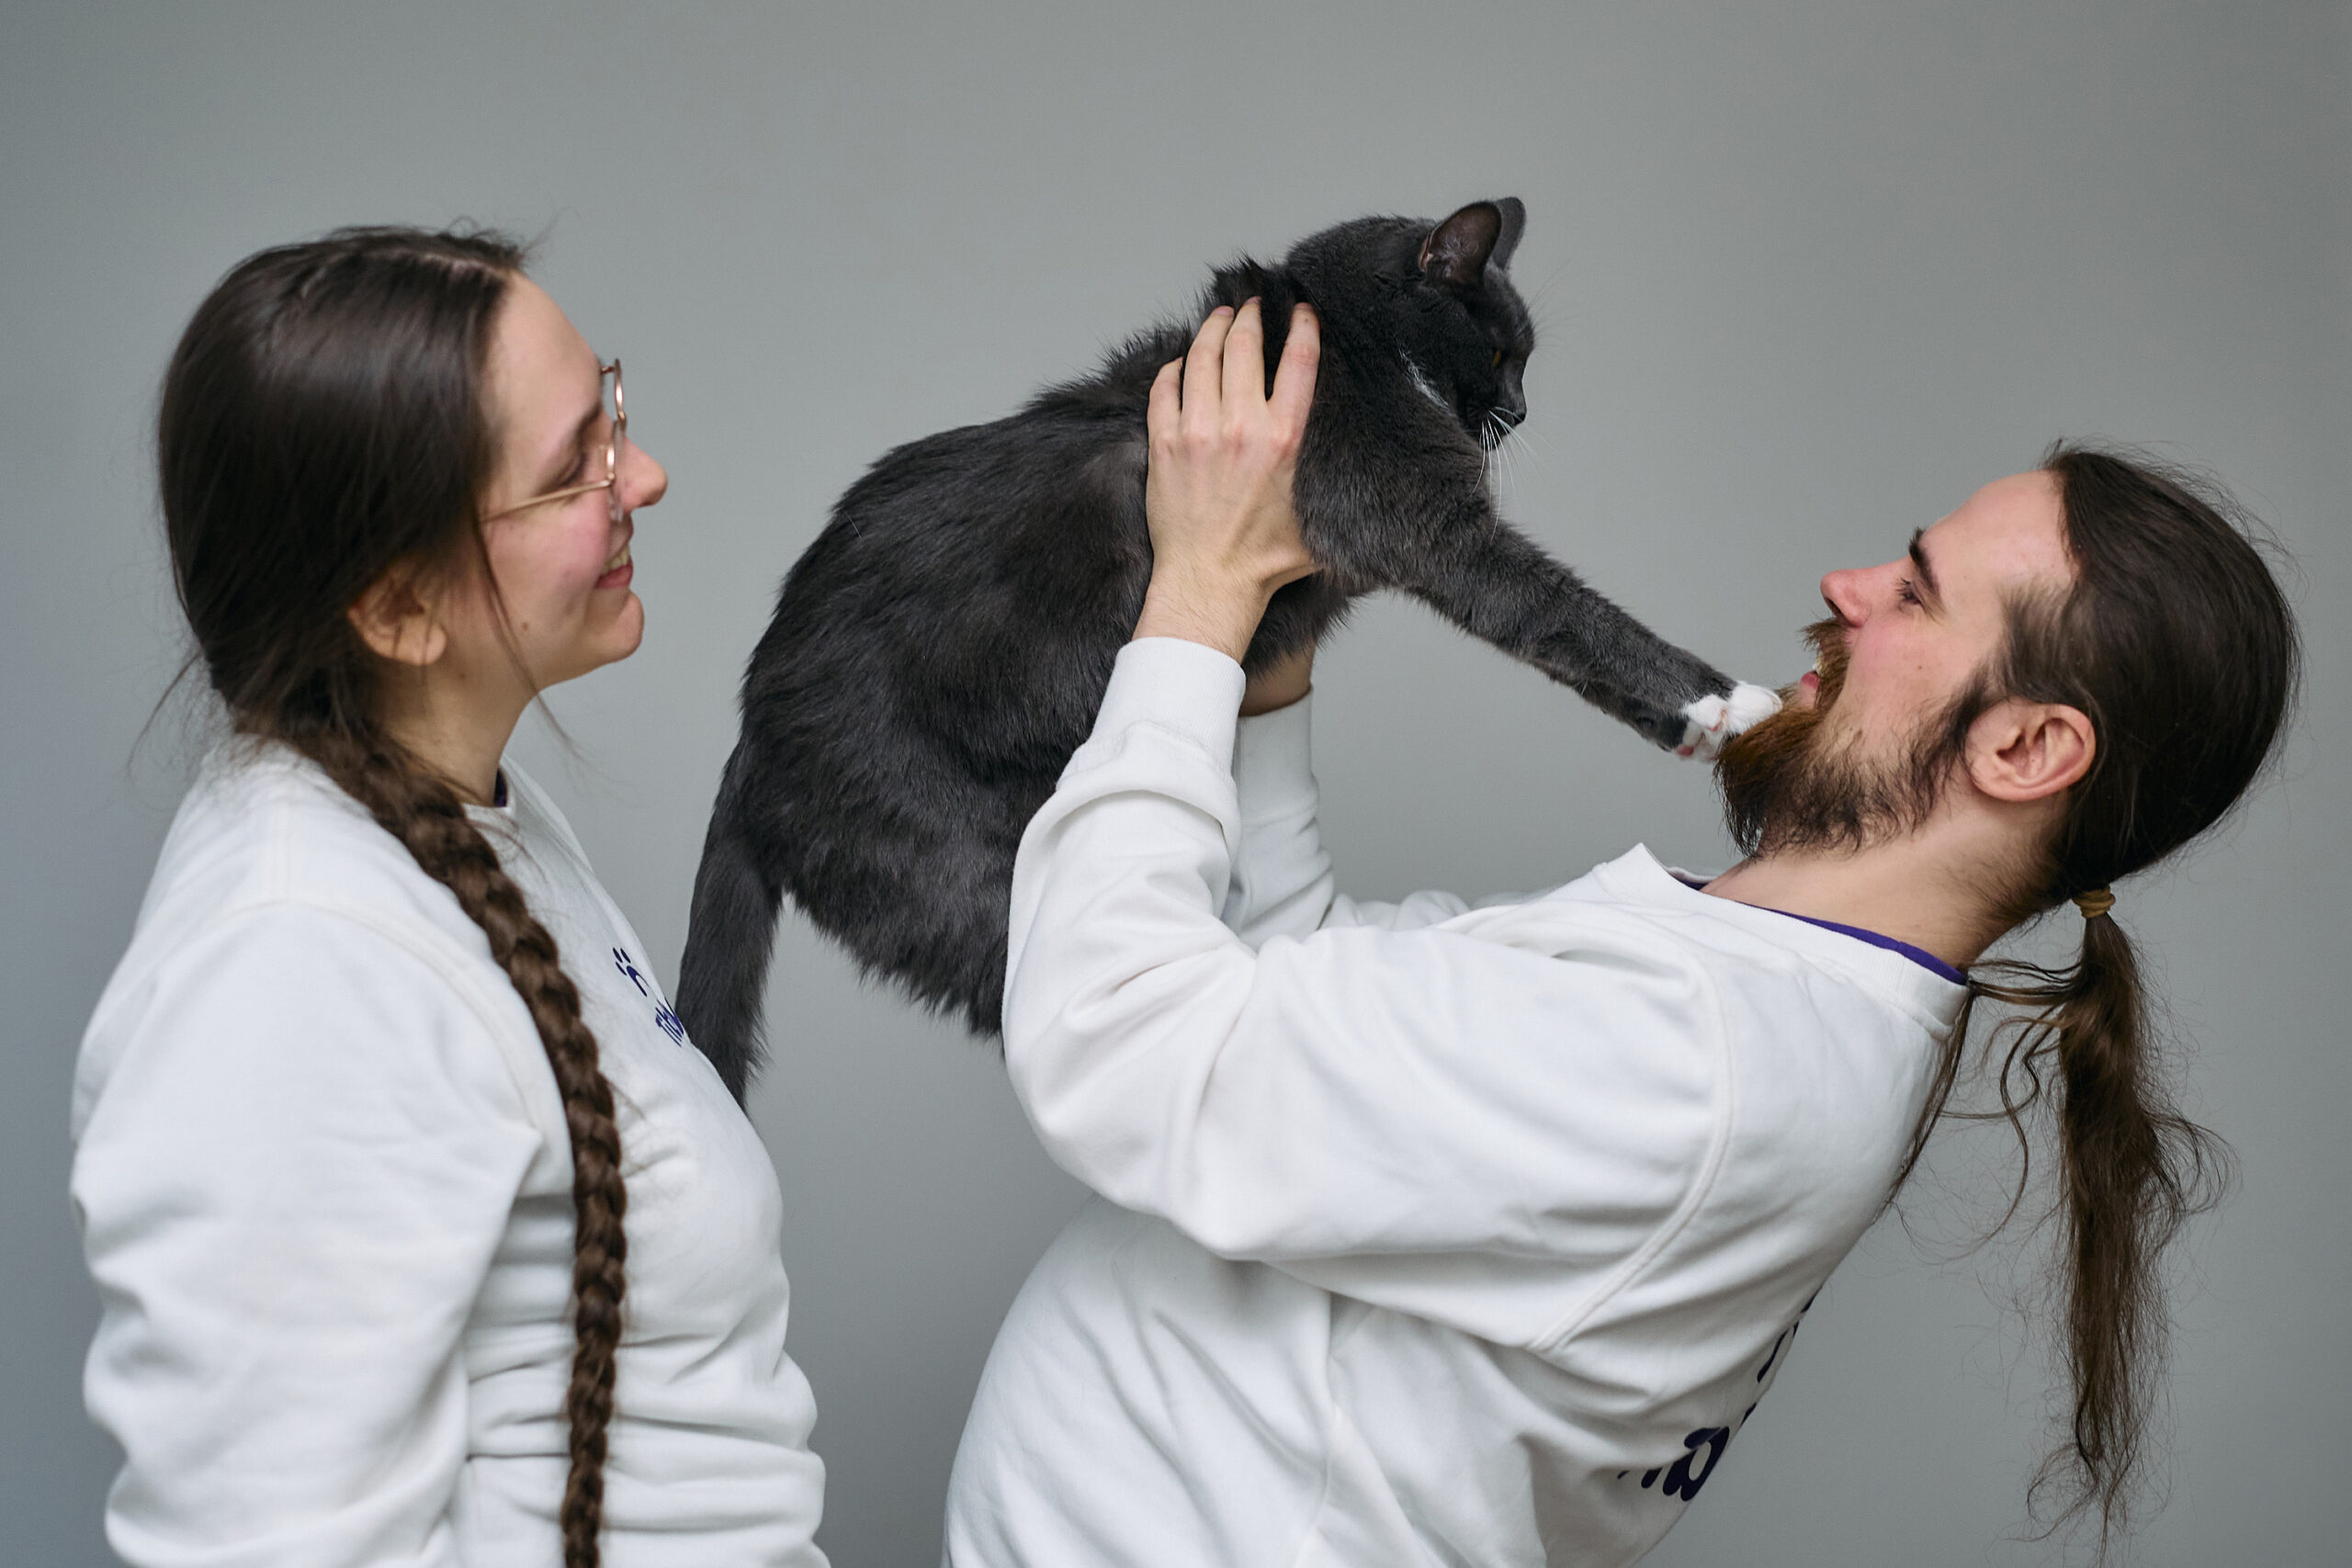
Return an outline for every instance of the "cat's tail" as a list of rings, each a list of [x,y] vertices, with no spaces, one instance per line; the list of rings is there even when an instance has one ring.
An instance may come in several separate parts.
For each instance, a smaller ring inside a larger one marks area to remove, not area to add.
[[[708,1056],[730,1092],[741,1102],[751,1076],[764,1057],[763,1023],[765,985],[781,895],[780,884],[765,873],[752,829],[746,776],[750,771],[746,737],[731,755],[716,799],[692,896],[689,931],[680,969],[678,1010],[693,1041]]]

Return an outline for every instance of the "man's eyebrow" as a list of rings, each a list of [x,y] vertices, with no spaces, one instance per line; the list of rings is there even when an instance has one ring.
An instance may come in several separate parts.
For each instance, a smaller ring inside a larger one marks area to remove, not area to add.
[[[1917,571],[1918,586],[1923,592],[1923,598],[1932,603],[1932,607],[1940,610],[1942,605],[1940,591],[1933,567],[1922,545],[1923,530],[1916,530],[1908,544],[1908,555]]]

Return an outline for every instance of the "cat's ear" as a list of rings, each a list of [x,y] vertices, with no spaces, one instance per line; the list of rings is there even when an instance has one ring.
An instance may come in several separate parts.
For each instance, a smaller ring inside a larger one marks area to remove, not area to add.
[[[1524,226],[1524,208],[1517,198],[1503,198],[1500,202],[1480,201],[1464,207],[1432,230],[1422,243],[1418,264],[1425,279],[1439,286],[1464,291],[1481,287],[1487,265],[1505,266]]]
[[[1503,197],[1495,202],[1502,219],[1501,229],[1487,263],[1490,267],[1507,268],[1523,232],[1525,218],[1524,206],[1518,197]]]

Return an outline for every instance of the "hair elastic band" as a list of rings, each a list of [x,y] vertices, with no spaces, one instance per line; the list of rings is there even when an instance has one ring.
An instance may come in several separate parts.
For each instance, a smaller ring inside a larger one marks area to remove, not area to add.
[[[2072,901],[2086,920],[2108,915],[2115,904],[2115,897],[2109,888],[2102,887],[2090,890],[2075,897]]]

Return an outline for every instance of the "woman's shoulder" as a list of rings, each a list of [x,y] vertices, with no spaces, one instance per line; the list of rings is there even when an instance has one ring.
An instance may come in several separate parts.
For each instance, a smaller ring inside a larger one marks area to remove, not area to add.
[[[93,1012],[77,1076],[77,1117],[122,1051],[160,1024],[180,1035],[180,1021],[229,1009],[261,1026],[273,1010],[314,1002],[334,1011],[330,992],[345,995],[341,1035],[372,1034],[383,998],[372,1007],[356,994],[378,987],[398,996],[411,1025],[448,1043],[481,1032],[499,1038],[499,1055],[536,1064],[537,1048],[527,1013],[491,956],[486,939],[447,888],[423,872],[403,846],[310,761],[281,747],[234,740],[208,757],[173,821],[129,946]]]
[[[424,873],[405,848],[310,760],[281,745],[240,739],[223,744],[206,758],[168,832],[138,923],[141,936],[151,925],[219,920],[263,905],[306,907],[358,917],[363,922],[413,924],[455,936],[479,933],[447,888]]]
[[[130,942],[96,1010],[103,1017],[112,998],[191,954],[209,951],[234,932],[241,942],[283,943],[294,932],[305,947],[327,942],[362,960],[369,951],[399,952],[466,987],[495,969],[485,937],[446,887],[424,873],[405,848],[311,761],[282,746],[240,739],[224,743],[206,758],[173,820],[136,919]]]

